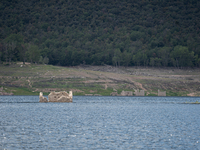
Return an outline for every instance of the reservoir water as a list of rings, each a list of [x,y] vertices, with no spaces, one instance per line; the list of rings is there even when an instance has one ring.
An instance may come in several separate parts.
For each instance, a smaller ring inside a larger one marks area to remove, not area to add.
[[[105,97],[73,96],[73,103],[39,103],[39,96],[0,96],[0,149],[12,150],[21,149],[47,149],[51,150],[66,149],[142,149],[167,149],[165,150],[176,149],[200,150],[200,104],[185,104],[185,102],[193,102],[200,101],[200,97]]]

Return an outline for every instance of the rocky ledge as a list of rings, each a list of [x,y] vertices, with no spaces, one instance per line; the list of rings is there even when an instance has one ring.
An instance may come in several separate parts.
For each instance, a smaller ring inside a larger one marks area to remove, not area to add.
[[[48,99],[45,97],[44,97],[42,92],[40,92],[39,98],[39,102],[72,102],[73,96],[73,95],[72,91],[69,91],[69,95],[67,92],[63,91],[59,92],[52,92],[48,95]]]

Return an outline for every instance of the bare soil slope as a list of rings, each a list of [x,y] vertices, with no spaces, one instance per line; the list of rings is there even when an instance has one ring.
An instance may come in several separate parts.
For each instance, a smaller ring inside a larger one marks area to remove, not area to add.
[[[32,65],[28,64],[24,65],[18,64],[7,66],[0,65],[0,88],[1,86],[0,93],[1,95],[5,95],[11,93],[18,95],[18,89],[24,88],[36,93],[41,91],[47,93],[52,91],[69,90],[73,90],[75,95],[85,95],[89,94],[96,95],[110,95],[110,93],[117,91],[119,94],[122,90],[129,91],[133,91],[133,92],[137,89],[145,90],[146,95],[157,95],[158,88],[162,91],[166,91],[168,96],[200,96],[200,69],[198,68],[183,69],[169,68],[154,68],[132,67],[118,67],[118,68],[111,66],[85,66],[67,67],[63,67],[47,65]]]

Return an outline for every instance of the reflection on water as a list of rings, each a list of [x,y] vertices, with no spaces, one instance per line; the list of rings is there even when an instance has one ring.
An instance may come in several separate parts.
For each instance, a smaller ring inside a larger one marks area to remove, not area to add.
[[[200,149],[200,132],[199,128],[200,122],[200,105],[188,104],[184,104],[184,102],[191,102],[200,101],[200,98],[180,97],[82,97],[74,96],[73,103],[38,103],[40,97],[36,96],[0,96],[0,149],[9,149],[13,150],[18,149],[194,149]]]

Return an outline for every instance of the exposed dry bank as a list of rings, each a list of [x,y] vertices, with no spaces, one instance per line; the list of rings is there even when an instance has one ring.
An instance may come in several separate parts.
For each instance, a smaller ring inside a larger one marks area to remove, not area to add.
[[[110,95],[110,93],[115,92],[121,93],[122,90],[129,91],[135,91],[136,89],[145,90],[145,95],[152,96],[156,96],[159,88],[162,91],[166,91],[167,96],[200,96],[200,69],[198,68],[183,69],[169,68],[152,68],[130,67],[121,67],[117,68],[112,66],[87,66],[65,67],[56,66],[48,65],[32,65],[28,64],[24,65],[17,64],[7,66],[1,65],[0,68],[0,88],[1,86],[0,93],[2,95],[14,94],[15,95],[37,95],[41,92],[47,94],[52,91],[59,91],[63,90],[67,91],[72,90],[75,95]]]

